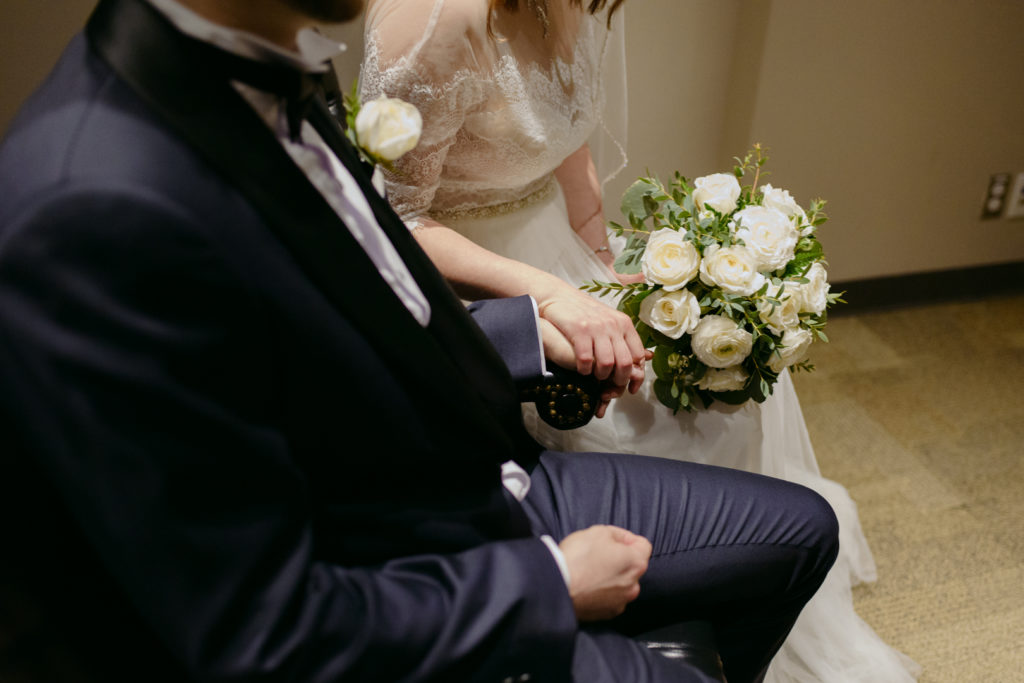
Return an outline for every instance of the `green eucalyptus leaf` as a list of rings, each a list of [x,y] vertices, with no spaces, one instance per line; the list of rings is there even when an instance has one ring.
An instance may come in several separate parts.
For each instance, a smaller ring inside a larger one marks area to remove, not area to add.
[[[692,399],[689,391],[684,391],[679,395],[678,402],[679,407],[683,409],[688,411],[692,410]]]
[[[684,200],[682,204],[682,208],[688,213],[692,215],[697,214],[695,203],[691,195],[687,195]]]
[[[644,215],[649,216],[654,216],[663,222],[663,217],[658,214],[659,204],[658,200],[649,194],[644,194],[641,198],[643,205]]]
[[[791,278],[802,274],[815,262],[821,259],[821,253],[812,251],[797,252],[794,257],[787,265],[784,272],[784,277]]]
[[[625,216],[634,215],[641,220],[646,217],[648,213],[645,208],[644,198],[648,196],[652,191],[652,187],[650,181],[646,179],[639,179],[628,188],[623,195],[621,203],[621,213]]]
[[[626,274],[641,273],[642,261],[642,257],[646,247],[646,240],[642,237],[632,233],[627,240],[626,245],[614,261],[614,269],[618,272]]]
[[[672,390],[673,382],[670,380],[666,380],[658,378],[654,382],[653,386],[656,398],[664,405],[676,412],[679,407],[678,399],[672,396]]]
[[[675,375],[675,371],[671,366],[669,362],[670,356],[675,352],[672,346],[659,345],[654,348],[654,354],[651,363],[654,371],[657,377],[662,378],[671,377]]]

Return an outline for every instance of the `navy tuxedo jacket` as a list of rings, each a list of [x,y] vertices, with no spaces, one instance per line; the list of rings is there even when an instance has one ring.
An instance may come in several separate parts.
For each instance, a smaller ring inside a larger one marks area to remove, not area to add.
[[[373,209],[430,301],[434,315],[426,330],[413,320],[336,216],[226,79],[204,70],[199,49],[138,0],[103,0],[84,34],[74,39],[49,79],[24,107],[0,149],[0,399],[3,427],[4,618],[13,621],[12,652],[23,657],[60,655],[56,665],[97,680],[361,681],[494,680],[529,670],[535,680],[567,680],[576,622],[558,567],[499,483],[500,462],[515,458],[528,467],[540,452],[522,429],[515,387],[503,362],[351,157],[344,159],[363,184]],[[500,320],[536,339],[528,300],[483,303]]]

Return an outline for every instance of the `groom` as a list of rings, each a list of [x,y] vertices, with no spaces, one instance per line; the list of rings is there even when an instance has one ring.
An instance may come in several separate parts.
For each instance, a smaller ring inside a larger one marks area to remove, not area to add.
[[[633,635],[694,617],[712,622],[730,682],[758,680],[804,604],[821,583],[836,553],[835,519],[823,500],[801,487],[753,475],[637,456],[545,453],[524,433],[509,367],[541,366],[532,303],[524,298],[480,303],[476,310],[490,335],[519,358],[501,358],[379,196],[315,92],[313,73],[328,55],[309,25],[355,17],[361,0],[103,0],[40,90],[27,102],[0,148],[0,516],[6,543],[0,569],[0,677],[35,666],[47,681],[699,681],[703,674],[644,647]],[[525,333],[535,347],[506,340]]]

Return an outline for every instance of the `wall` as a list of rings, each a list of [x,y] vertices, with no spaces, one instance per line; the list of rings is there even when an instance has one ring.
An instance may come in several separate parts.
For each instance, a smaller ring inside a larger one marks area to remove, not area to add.
[[[852,3],[799,0],[752,1],[737,31],[737,71],[758,74],[748,84],[734,78],[728,104],[735,113],[726,123],[722,159],[758,140],[772,147],[773,180],[800,198],[827,197],[831,219],[822,232],[834,280],[856,279],[1024,260],[1024,220],[980,220],[982,200],[991,172],[1024,172],[1024,93],[1019,74],[1024,57],[1024,4],[1018,0],[980,0],[971,4],[949,0],[862,0]]]
[[[633,0],[622,5],[625,12],[629,112],[628,141],[629,166],[606,189],[606,213],[616,217],[621,192],[638,177],[649,171],[662,178],[668,178],[676,170],[691,178],[718,169],[721,163],[723,120],[727,110],[727,99],[736,29],[742,0]]]
[[[334,60],[336,73],[343,91],[347,93],[359,75],[359,63],[362,52],[362,21],[356,21],[345,24],[327,26],[322,29],[325,34],[341,43],[345,44],[346,50]]]
[[[23,101],[50,71],[70,37],[81,29],[98,0],[0,0],[0,135],[4,132]],[[324,31],[339,41],[351,43],[351,49],[338,62],[339,77],[346,90],[358,73],[357,61],[361,52],[361,26],[357,23],[328,27]]]
[[[81,27],[95,4],[95,0],[1,0],[0,5],[0,135],[5,130],[21,103],[51,69],[71,35]]]
[[[1018,73],[1024,60],[1024,3],[1019,0],[899,0],[861,0],[855,4],[813,0],[634,0],[625,4],[629,86],[629,167],[607,187],[609,215],[614,215],[622,189],[647,169],[664,176],[677,169],[690,177],[729,168],[732,159],[758,140],[770,148],[771,181],[792,191],[804,203],[817,195],[828,199],[831,219],[821,234],[830,258],[832,279],[839,281],[1024,260],[1024,220],[979,220],[982,198],[991,172],[1024,170],[1024,93]],[[0,132],[5,128],[20,102],[51,67],[60,50],[93,6],[93,0],[2,0],[0,16]],[[361,46],[357,24],[326,29],[351,47],[338,64],[343,87],[350,85]]]

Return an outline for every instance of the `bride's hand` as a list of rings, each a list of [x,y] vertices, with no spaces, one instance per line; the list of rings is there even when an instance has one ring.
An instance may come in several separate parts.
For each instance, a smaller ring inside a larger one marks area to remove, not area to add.
[[[585,375],[593,374],[600,380],[610,380],[614,386],[628,387],[635,374],[634,366],[641,366],[646,358],[646,352],[628,316],[576,289],[559,281],[560,286],[554,288],[549,295],[538,298],[538,309],[540,317],[554,325],[570,343],[575,357],[575,367],[578,372]]]
[[[538,318],[538,324],[540,329],[544,355],[546,359],[564,368],[571,368],[576,367],[576,359],[572,344],[551,322],[543,318]]]

